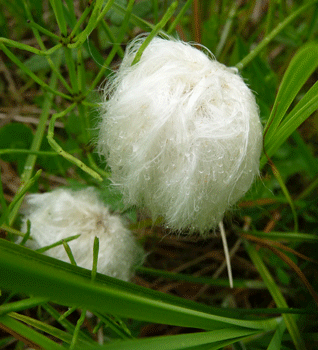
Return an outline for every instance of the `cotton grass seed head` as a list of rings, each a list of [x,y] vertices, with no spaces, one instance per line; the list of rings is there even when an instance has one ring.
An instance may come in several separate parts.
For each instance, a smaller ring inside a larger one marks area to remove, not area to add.
[[[102,116],[98,144],[100,153],[104,155],[112,172],[112,182],[122,190],[127,204],[142,205],[148,208],[154,217],[163,216],[168,226],[175,230],[196,230],[204,232],[214,227],[219,223],[227,209],[238,201],[250,187],[259,168],[259,161],[262,144],[262,131],[257,104],[252,93],[234,68],[229,68],[188,44],[174,39],[168,40],[154,38],[143,53],[139,63],[130,66],[144,38],[137,38],[127,47],[123,61],[118,71],[105,88],[105,100],[102,106]]]
[[[68,243],[74,256],[77,265],[92,270],[93,252],[93,245],[95,236],[99,237],[99,250],[97,271],[104,274],[124,280],[128,280],[132,277],[134,265],[142,263],[145,255],[142,248],[138,245],[130,231],[126,228],[118,215],[112,215],[98,197],[96,190],[90,187],[79,191],[73,191],[69,189],[59,189],[49,193],[39,194],[32,194],[27,197],[21,231],[26,232],[28,219],[31,223],[31,237],[25,245],[32,249],[38,249],[74,235],[80,234],[80,237]],[[47,250],[46,255],[65,261],[70,262],[63,245]]]

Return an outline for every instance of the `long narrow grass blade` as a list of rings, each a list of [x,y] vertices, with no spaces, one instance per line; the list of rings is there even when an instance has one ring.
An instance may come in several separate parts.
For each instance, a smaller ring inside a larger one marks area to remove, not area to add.
[[[125,349],[134,350],[184,350],[201,346],[208,343],[210,347],[209,349],[213,349],[213,344],[226,340],[230,340],[230,343],[234,343],[239,338],[256,334],[256,332],[252,330],[246,330],[231,328],[224,328],[226,329],[190,334],[186,334],[170,336],[128,340],[106,345],[98,349],[119,350]]]
[[[231,310],[226,310],[207,307],[193,302],[144,288],[106,276],[97,274],[95,282],[91,283],[91,272],[82,268],[74,266],[38,253],[4,240],[0,240],[0,287],[12,290],[50,298],[53,301],[63,305],[85,307],[91,310],[96,310],[125,317],[152,322],[204,329],[217,329],[224,328],[230,325],[254,329],[271,330],[277,327],[277,319],[248,320],[232,318]]]
[[[244,241],[245,246],[248,253],[254,264],[258,270],[262,278],[266,284],[277,306],[285,308],[288,307],[285,299],[283,295],[277,286],[269,271],[262,260],[259,254],[253,246],[248,242]],[[297,350],[302,350],[306,349],[305,345],[303,340],[294,315],[284,314],[283,317],[287,328]]]
[[[64,347],[56,343],[50,339],[18,321],[8,316],[0,316],[0,324],[2,324],[10,330],[14,331],[14,334],[19,336],[20,340],[31,346],[35,344],[39,346],[34,349],[40,349],[61,350],[65,350]]]

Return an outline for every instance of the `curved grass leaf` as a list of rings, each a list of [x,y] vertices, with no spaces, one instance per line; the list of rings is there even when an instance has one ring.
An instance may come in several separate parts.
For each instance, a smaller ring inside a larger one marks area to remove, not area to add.
[[[45,336],[37,332],[29,327],[14,319],[6,315],[0,317],[0,323],[5,326],[8,330],[12,330],[16,337],[26,343],[32,342],[38,345],[43,349],[58,350],[62,350],[66,347],[61,346]]]
[[[151,322],[210,330],[214,330],[234,326],[252,329],[271,330],[276,329],[278,320],[274,318],[257,320],[248,320],[240,318],[233,318],[232,310],[213,308],[159,292],[148,289],[103,275],[97,273],[95,282],[91,282],[91,271],[39,254],[26,248],[4,240],[0,240],[0,287],[37,296],[49,298],[53,301],[62,305],[81,307],[129,318]]]
[[[283,295],[277,286],[273,278],[264,263],[256,249],[248,241],[244,241],[245,246],[248,253],[250,257],[267,286],[269,291],[275,302],[278,307],[288,307],[287,303]],[[297,350],[305,350],[306,348],[302,337],[299,329],[296,323],[295,315],[284,314],[283,317],[287,328]]]
[[[318,106],[318,99],[317,95],[318,87],[317,83],[309,90],[303,98],[286,117],[286,113],[302,87],[310,76],[318,67],[318,43],[309,43],[300,48],[291,61],[286,71],[281,83],[269,118],[266,126],[264,147],[268,156],[271,156],[278,148],[304,120],[306,120],[310,115]],[[261,161],[261,167],[266,163],[266,158],[264,155]]]
[[[64,342],[70,344],[72,340],[72,335],[68,333],[57,328],[40,321],[24,315],[22,315],[15,313],[9,313],[11,314],[7,315],[16,320],[22,321],[26,324],[46,333],[53,336],[58,339],[59,339]],[[78,346],[79,350],[81,348],[79,346],[80,344],[82,349],[89,350],[95,348],[95,346],[93,342],[89,343],[90,342],[79,339],[78,342]]]
[[[265,148],[266,152],[269,157],[274,154],[274,153],[289,136],[318,108],[318,82],[316,82],[305,95],[300,101],[293,109],[283,120],[281,124],[278,128],[275,133],[275,137],[271,141],[267,141],[267,135],[265,141]],[[317,53],[316,59],[318,63],[318,51]]]

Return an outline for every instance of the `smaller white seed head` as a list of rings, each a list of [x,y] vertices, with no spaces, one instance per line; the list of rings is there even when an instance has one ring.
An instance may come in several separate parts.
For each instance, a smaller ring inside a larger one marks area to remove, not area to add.
[[[75,235],[80,234],[80,237],[68,243],[72,251],[77,265],[92,270],[93,254],[93,245],[95,236],[99,237],[99,250],[97,271],[116,278],[128,281],[133,276],[134,266],[142,263],[145,256],[143,250],[137,243],[131,232],[126,228],[118,215],[112,215],[107,208],[98,197],[97,191],[91,187],[78,191],[73,191],[69,189],[58,189],[48,193],[27,195],[26,204],[23,210],[22,227],[22,232],[26,232],[28,219],[31,223],[31,238],[27,241],[26,246],[32,249],[36,249],[50,245],[62,239]],[[62,244],[45,252],[49,256],[68,262],[70,261]]]
[[[257,104],[252,93],[236,70],[211,59],[201,51],[181,41],[154,38],[143,53],[139,62],[131,66],[136,53],[144,39],[138,38],[127,47],[123,61],[118,71],[105,88],[105,101],[102,105],[102,116],[98,144],[99,152],[105,156],[112,173],[112,182],[122,190],[127,204],[147,207],[151,212],[153,217],[163,216],[170,228],[177,230],[198,230],[204,232],[214,227],[221,221],[225,211],[239,200],[250,187],[259,168],[259,161],[262,145],[262,131]]]

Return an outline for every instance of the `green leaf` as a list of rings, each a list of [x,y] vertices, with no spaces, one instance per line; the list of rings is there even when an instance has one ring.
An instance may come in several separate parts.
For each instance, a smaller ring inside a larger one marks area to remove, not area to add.
[[[287,303],[284,297],[264,263],[260,255],[253,245],[246,241],[244,241],[245,246],[250,257],[267,286],[269,291],[275,302],[278,307],[288,307]],[[292,339],[297,350],[304,350],[305,346],[299,329],[297,325],[295,315],[283,314],[284,321]]]
[[[269,157],[274,154],[274,153],[287,138],[318,108],[318,82],[316,82],[305,95],[300,101],[293,109],[283,120],[281,124],[277,129],[272,139],[269,141],[266,135],[265,142],[265,149]],[[318,63],[318,44],[317,47],[317,54],[316,58]],[[272,134],[272,124],[269,128]]]
[[[232,318],[231,310],[213,308],[205,306],[186,300],[121,281],[101,274],[97,274],[95,282],[91,282],[91,271],[42,255],[28,249],[0,239],[0,287],[11,290],[49,298],[53,301],[62,305],[86,307],[91,310],[113,314],[124,317],[151,322],[189,327],[209,330],[213,330],[234,326],[254,329],[271,330],[277,327],[277,319],[248,320]]]
[[[226,340],[230,340],[230,343],[234,343],[239,338],[256,334],[255,330],[240,329],[232,328],[227,328],[206,332],[159,337],[153,337],[149,338],[128,340],[117,342],[101,347],[95,348],[96,349],[120,350],[124,349],[135,350],[185,350],[197,348],[201,350],[200,346],[208,344],[210,345],[209,349],[213,349],[213,344]]]
[[[318,99],[317,95],[318,87],[318,82],[313,86],[291,112],[286,117],[286,113],[297,95],[304,84],[318,66],[318,43],[310,43],[300,48],[291,61],[285,73],[277,94],[271,114],[267,122],[264,147],[270,157],[287,138],[318,106]],[[264,165],[266,161],[263,156],[261,163]]]
[[[66,349],[64,347],[56,343],[45,336],[39,333],[27,326],[16,320],[15,320],[8,316],[1,316],[0,319],[0,323],[12,330],[16,333],[27,339],[28,339],[42,347],[44,349],[57,350],[61,350]]]
[[[72,335],[68,333],[57,328],[40,321],[24,315],[22,315],[15,313],[11,313],[7,316],[10,316],[12,318],[23,322],[30,326],[31,326],[39,330],[55,337],[69,344],[71,343],[72,339]],[[92,342],[90,343],[79,338],[78,343],[78,349],[83,349],[87,350],[95,348],[95,347]]]
[[[276,350],[281,348],[281,345],[282,337],[286,328],[285,322],[282,322],[278,327],[267,349],[268,350]]]

